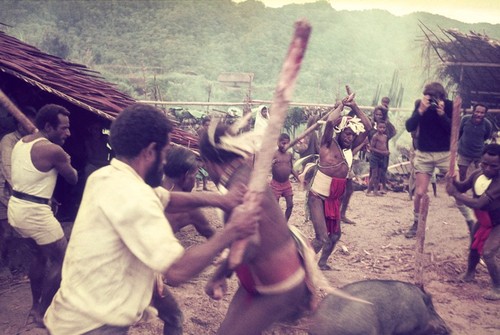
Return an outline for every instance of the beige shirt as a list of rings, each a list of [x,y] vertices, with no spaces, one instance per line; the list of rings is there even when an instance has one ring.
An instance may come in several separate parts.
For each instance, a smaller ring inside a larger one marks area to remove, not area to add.
[[[167,190],[160,188],[154,190],[128,165],[114,158],[110,165],[102,168],[92,174],[87,181],[80,207],[69,242],[63,265],[61,286],[45,315],[45,324],[52,335],[69,334],[74,335],[86,332],[106,324],[120,326],[130,325],[138,321],[151,301],[155,272],[164,272],[183,254],[184,249],[174,235],[163,211],[169,199]]]

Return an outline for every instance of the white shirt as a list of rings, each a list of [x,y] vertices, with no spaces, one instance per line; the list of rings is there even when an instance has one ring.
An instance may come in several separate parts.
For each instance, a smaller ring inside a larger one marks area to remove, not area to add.
[[[131,325],[140,319],[144,310],[151,301],[155,273],[164,271],[183,254],[184,249],[174,235],[169,223],[164,215],[164,206],[168,201],[168,191],[160,188],[154,190],[128,165],[114,158],[110,165],[102,168],[93,173],[87,182],[80,207],[69,242],[63,265],[61,286],[45,315],[45,324],[52,335],[69,334],[73,335],[83,333],[107,324],[119,326]],[[160,197],[155,191],[162,193]]]
[[[58,174],[57,170],[53,168],[46,172],[40,171],[34,166],[31,155],[32,148],[37,142],[48,141],[46,138],[42,137],[31,141],[32,142],[24,142],[22,139],[16,143],[12,151],[11,158],[11,170],[12,186],[13,190],[48,199],[52,198],[56,183]]]

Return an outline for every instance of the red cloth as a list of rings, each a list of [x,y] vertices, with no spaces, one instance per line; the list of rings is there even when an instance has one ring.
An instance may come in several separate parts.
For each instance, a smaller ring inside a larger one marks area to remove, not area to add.
[[[293,191],[292,186],[290,180],[284,181],[286,182],[281,183],[272,179],[270,183],[271,188],[276,199],[278,199],[278,201],[281,196],[285,197],[289,196],[293,196]]]
[[[325,214],[325,218],[327,229],[329,235],[336,233],[340,230],[340,216],[341,196],[344,194],[346,186],[346,178],[332,178],[330,188],[330,192],[329,197],[325,199],[324,210]]]
[[[240,264],[235,270],[236,275],[239,279],[240,283],[244,289],[252,295],[257,293],[255,282],[251,273],[249,266],[246,264]]]
[[[471,249],[477,249],[480,255],[484,254],[483,253],[483,248],[486,241],[490,234],[493,227],[489,213],[486,211],[475,209],[474,211],[479,223],[479,227],[474,236],[473,241],[471,245]]]

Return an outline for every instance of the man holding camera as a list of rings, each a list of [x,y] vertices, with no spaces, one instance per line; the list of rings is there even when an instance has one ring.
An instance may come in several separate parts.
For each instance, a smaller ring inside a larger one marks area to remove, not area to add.
[[[410,238],[415,237],[419,218],[420,204],[421,198],[427,191],[431,176],[435,168],[439,169],[442,174],[448,172],[450,161],[450,146],[451,124],[453,108],[453,102],[447,99],[447,94],[444,88],[440,83],[433,82],[426,85],[423,92],[423,98],[415,101],[415,109],[412,115],[406,122],[406,128],[409,133],[415,131],[418,133],[417,140],[417,146],[414,159],[415,179],[414,216],[414,220],[413,224],[405,234],[405,237]],[[457,203],[457,206],[467,222],[468,226],[472,226],[474,222],[470,209],[463,205]]]

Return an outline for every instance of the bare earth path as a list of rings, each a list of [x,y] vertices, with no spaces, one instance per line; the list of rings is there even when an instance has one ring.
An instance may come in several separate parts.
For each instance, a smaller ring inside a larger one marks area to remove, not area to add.
[[[456,335],[487,335],[500,334],[500,302],[485,301],[481,296],[490,286],[490,280],[485,267],[480,264],[475,282],[465,284],[454,281],[465,269],[468,241],[466,224],[451,199],[445,193],[443,185],[439,185],[437,199],[432,196],[427,225],[425,251],[429,259],[424,276],[426,290],[432,294],[437,311]],[[343,235],[329,263],[335,269],[324,273],[335,287],[363,279],[394,279],[413,282],[414,272],[414,250],[415,240],[408,240],[403,235],[411,220],[412,205],[406,193],[389,193],[382,197],[368,197],[362,192],[355,192],[347,215],[358,224],[343,226]],[[215,334],[227,308],[231,296],[237,285],[236,279],[231,278],[229,294],[221,301],[210,300],[203,292],[204,284],[215,268],[211,266],[197,278],[177,288],[171,288],[184,313],[184,333],[192,335],[205,334]],[[37,329],[25,330],[23,325],[31,303],[28,281],[10,278],[5,271],[0,274],[0,334],[47,334],[45,330]],[[311,222],[305,222],[304,201],[304,192],[295,189],[295,206],[289,223],[300,228],[307,237],[313,237]],[[278,324],[264,334],[306,334],[306,319],[292,325]],[[153,319],[134,326],[131,335],[162,334],[160,321]],[[187,247],[204,240],[188,228],[179,233],[179,237]],[[220,223],[214,210],[206,210],[207,214],[218,228]]]

